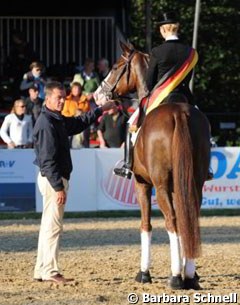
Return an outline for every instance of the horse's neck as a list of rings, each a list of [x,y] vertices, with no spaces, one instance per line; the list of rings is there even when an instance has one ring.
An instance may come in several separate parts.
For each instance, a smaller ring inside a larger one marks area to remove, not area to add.
[[[136,88],[139,100],[141,101],[143,97],[147,96],[149,93],[149,91],[147,87],[146,80],[146,72],[148,68],[148,64],[146,61],[142,63],[142,68],[140,69],[140,73],[138,73],[137,81],[136,86]]]
[[[139,101],[143,100],[141,99],[148,95],[149,92],[146,85],[146,82],[144,82],[144,83],[137,87],[137,93]]]

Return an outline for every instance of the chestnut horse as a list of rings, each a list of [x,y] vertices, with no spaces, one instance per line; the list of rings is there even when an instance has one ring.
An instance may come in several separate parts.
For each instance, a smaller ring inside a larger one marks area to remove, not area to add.
[[[133,168],[136,195],[141,209],[141,269],[137,275],[136,280],[143,283],[151,282],[150,269],[150,251],[152,227],[151,222],[151,200],[152,188],[155,187],[157,203],[165,219],[165,226],[170,239],[171,261],[171,275],[169,279],[169,284],[172,289],[200,289],[199,279],[195,271],[195,260],[200,254],[201,243],[199,223],[199,218],[203,185],[207,178],[210,159],[210,138],[209,123],[205,115],[196,108],[188,104],[183,96],[182,102],[169,102],[161,104],[150,112],[144,119],[134,147]],[[131,45],[120,42],[123,53],[114,65],[112,69],[95,93],[95,98],[103,103],[109,98],[114,98],[123,96],[130,92],[137,91],[140,100],[146,93],[145,77],[148,66],[149,56],[135,49]]]

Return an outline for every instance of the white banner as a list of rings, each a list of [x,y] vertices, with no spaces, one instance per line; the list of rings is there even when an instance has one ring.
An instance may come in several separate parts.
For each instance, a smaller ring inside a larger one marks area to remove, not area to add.
[[[214,174],[214,179],[210,181],[205,182],[203,189],[202,209],[221,208],[240,208],[240,149],[236,147],[232,147],[230,148],[213,148],[211,154],[211,164]],[[119,158],[119,150],[112,150],[107,154],[100,150],[97,150],[97,154],[99,167],[98,178],[98,210],[130,209],[138,209],[137,199],[135,193],[133,180],[123,179],[112,174],[114,163],[122,157],[123,151]],[[155,191],[153,188],[152,195],[152,202],[153,208],[158,208],[156,201]]]
[[[202,208],[240,208],[240,149],[237,147],[227,147],[225,148],[213,148],[211,152],[211,164],[214,174],[214,179],[206,182],[203,188],[203,195]]]
[[[80,149],[78,150],[71,150],[71,154],[73,166],[73,170],[70,180],[66,206],[65,211],[97,211],[97,200],[96,187],[97,183],[96,170],[96,154],[95,149]],[[36,199],[37,197],[36,206],[36,211],[42,211],[42,198],[39,192],[37,184],[36,185]]]
[[[0,183],[31,183],[35,182],[35,172],[33,164],[34,157],[34,151],[31,149],[2,149],[0,152]]]
[[[123,149],[96,149],[97,167],[97,204],[98,210],[111,210],[134,209],[138,209],[139,207],[137,203],[135,194],[134,189],[134,184],[133,179],[129,180],[115,175],[113,174],[113,170],[115,165],[121,166],[120,162],[123,158]]]
[[[117,162],[123,158],[123,149],[82,149],[71,151],[73,166],[73,170],[70,181],[70,185],[66,207],[66,211],[86,211],[139,209],[135,193],[133,180],[124,179],[120,177],[113,175],[113,169]],[[214,174],[214,180],[206,182],[203,188],[203,194],[202,209],[219,208],[240,208],[240,149],[237,147],[230,148],[213,148],[211,154],[211,164]],[[17,205],[20,188],[29,184],[28,188],[36,182],[37,167],[33,165],[34,155],[33,150],[5,150],[0,150],[0,198],[2,193],[6,198],[7,186],[9,190]],[[42,199],[36,184],[36,212],[42,210]],[[152,202],[153,208],[157,208],[154,188],[152,194]],[[14,184],[14,188],[10,186]],[[0,208],[2,201],[0,200]],[[32,196],[34,201],[35,196]]]

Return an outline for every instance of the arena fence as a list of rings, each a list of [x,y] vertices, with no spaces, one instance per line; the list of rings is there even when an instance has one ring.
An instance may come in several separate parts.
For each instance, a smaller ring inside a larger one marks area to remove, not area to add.
[[[212,135],[218,147],[219,146],[240,146],[240,113],[238,112],[220,113],[214,112],[216,113],[206,113],[211,125]]]
[[[66,211],[73,212],[123,210],[138,210],[139,208],[136,197],[133,179],[124,179],[118,176],[113,175],[113,169],[117,161],[123,159],[123,149],[115,148],[109,149],[78,149],[71,150],[71,154],[73,163],[73,171],[71,177],[68,195],[68,202],[66,206]],[[33,163],[35,156],[33,149],[11,149],[13,150],[2,149],[0,152],[0,212],[9,211],[35,211],[40,212],[42,209],[42,198],[36,184],[38,169]],[[240,201],[239,194],[240,188],[239,181],[240,147],[212,148],[211,155],[211,165],[214,175],[214,179],[205,183],[203,189],[202,209],[235,209],[240,208]],[[152,208],[158,210],[155,189],[152,189]]]

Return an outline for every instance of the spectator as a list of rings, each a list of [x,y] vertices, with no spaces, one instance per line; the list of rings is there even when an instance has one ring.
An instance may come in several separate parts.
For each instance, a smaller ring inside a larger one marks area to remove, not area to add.
[[[68,117],[72,117],[80,115],[90,110],[90,104],[88,99],[86,95],[82,94],[82,86],[77,82],[73,82],[71,86],[71,91],[69,95],[66,99],[62,113],[64,116]],[[85,134],[81,133],[70,137],[70,143],[72,148],[79,148],[84,146],[84,135]]]
[[[128,118],[128,115],[122,111],[120,111],[119,107],[115,106],[115,107],[109,110],[108,113],[104,114],[102,118],[98,127],[97,133],[99,138],[100,144],[100,148],[113,148],[122,147],[124,143],[126,136],[126,130]]]
[[[109,61],[105,58],[101,58],[98,62],[97,66],[99,78],[100,82],[102,82],[108,74],[110,70],[109,65]]]
[[[26,114],[26,106],[24,100],[19,99],[14,102],[13,110],[12,108],[12,113],[8,114],[4,119],[2,126],[1,125],[0,135],[3,140],[7,145],[9,149],[18,148],[32,148],[32,121],[31,116]]]
[[[62,113],[63,115],[68,117],[75,116],[79,115],[90,110],[90,106],[89,101],[86,95],[82,94],[82,88],[81,84],[77,82],[73,82],[71,85],[71,91],[69,95],[67,96]]]
[[[92,97],[92,94],[98,87],[100,83],[99,78],[97,74],[94,70],[94,62],[91,58],[87,58],[84,63],[83,69],[78,73],[75,74],[72,83],[75,82],[76,82],[80,83],[83,89],[83,94],[84,94],[88,95],[89,101]]]
[[[66,93],[63,85],[58,82],[51,82],[46,85],[46,93],[45,104],[39,117],[34,127],[34,143],[36,158],[34,162],[39,168],[38,185],[43,198],[43,208],[41,224],[39,235],[37,259],[34,272],[34,279],[40,281],[49,281],[57,283],[64,283],[68,280],[60,273],[58,262],[59,244],[60,236],[62,231],[64,211],[67,195],[68,185],[72,168],[72,164],[68,140],[68,136],[79,133],[86,128],[101,115],[103,111],[108,110],[114,105],[110,102],[101,107],[97,108],[93,111],[81,116],[75,117],[65,117],[61,115],[63,109]]]
[[[22,90],[25,95],[27,90],[34,85],[36,85],[38,89],[38,97],[44,100],[44,89],[46,82],[46,80],[43,73],[44,73],[44,67],[42,63],[38,62],[32,62],[30,66],[29,65],[30,71],[24,74],[22,81],[20,85],[20,90]]]
[[[93,94],[98,87],[100,83],[99,78],[97,74],[94,70],[94,62],[91,58],[87,58],[84,63],[83,69],[78,73],[75,74],[72,83],[77,82],[81,84],[83,91],[83,95],[84,93],[87,97],[90,103],[90,108],[93,110],[96,106],[93,96]],[[90,128],[89,128],[85,130],[84,131],[84,135],[83,146],[87,149],[90,145]],[[94,131],[95,127],[93,124],[92,128]]]
[[[26,114],[28,114],[32,116],[33,127],[35,124],[36,120],[40,114],[43,103],[43,101],[42,99],[38,97],[39,92],[38,90],[38,86],[35,84],[34,84],[29,88],[28,93],[29,91],[29,96],[27,97],[25,101],[26,105]]]

